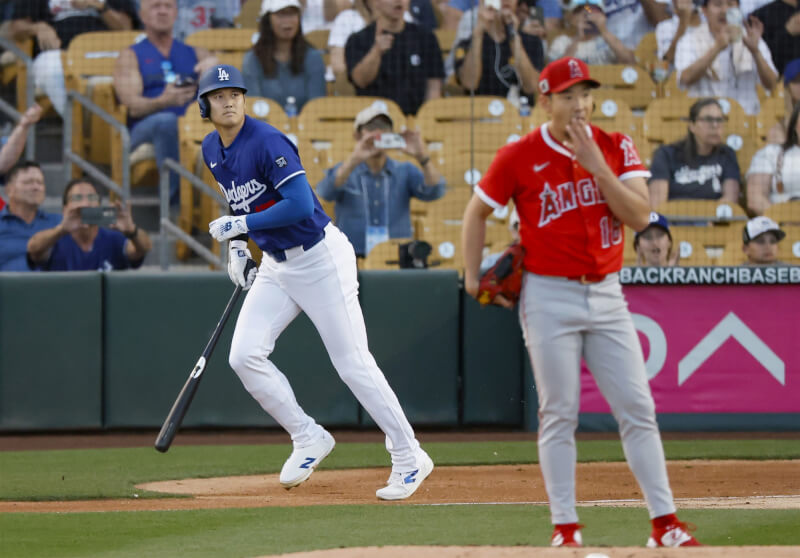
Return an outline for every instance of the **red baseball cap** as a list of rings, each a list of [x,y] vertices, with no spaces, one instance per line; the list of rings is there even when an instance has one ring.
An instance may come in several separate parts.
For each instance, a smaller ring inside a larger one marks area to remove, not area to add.
[[[576,58],[568,57],[564,57],[552,62],[545,67],[540,74],[538,84],[540,92],[544,94],[557,93],[563,91],[576,84],[582,82],[587,82],[591,87],[595,88],[600,87],[600,83],[590,77],[588,64]]]

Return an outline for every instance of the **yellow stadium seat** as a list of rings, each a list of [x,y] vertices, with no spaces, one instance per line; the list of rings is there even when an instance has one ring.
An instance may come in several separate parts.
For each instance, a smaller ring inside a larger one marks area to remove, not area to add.
[[[438,169],[445,178],[449,188],[455,188],[471,190],[480,180],[487,170],[495,156],[495,152],[476,151],[472,154],[467,151],[455,152],[448,149],[439,152]]]
[[[771,205],[765,212],[765,215],[782,225],[800,225],[800,200],[795,200]]]
[[[88,97],[102,108],[113,114],[116,107],[116,100],[112,84],[113,72],[120,52],[145,37],[140,31],[111,31],[107,32],[89,32],[78,35],[71,41],[64,58],[65,83],[68,90],[74,90]],[[103,164],[111,164],[111,137],[113,133],[108,124],[96,115],[85,115],[82,105],[73,103],[73,151],[94,163]]]
[[[406,119],[398,105],[389,99],[370,97],[342,97],[321,97],[309,100],[304,106],[298,117],[297,126],[298,137],[314,142],[332,142],[343,141],[350,144],[354,142],[353,136],[354,132],[353,123],[357,114],[377,100],[384,102],[394,123],[394,130],[399,132],[406,125]]]
[[[250,29],[257,29],[259,25],[259,17],[262,0],[246,0],[242,5],[240,13],[234,20],[236,27]]]
[[[330,32],[328,29],[319,29],[304,34],[304,37],[311,46],[316,49],[323,52],[327,52],[328,48],[328,40]]]
[[[369,270],[382,270],[399,269],[399,245],[405,243],[409,242],[413,239],[403,238],[405,239],[392,239],[375,245],[366,257],[360,263],[360,269]]]
[[[787,234],[786,238],[779,243],[779,251],[778,258],[783,262],[792,265],[800,265],[800,225],[791,225],[781,227]]]
[[[728,246],[738,237],[741,241],[741,225],[734,224],[725,226],[671,226],[670,230],[673,240],[673,250],[681,250],[680,265],[720,265]]]
[[[223,29],[204,29],[195,32],[186,37],[185,43],[193,47],[202,47],[214,52],[246,52],[251,49],[258,36],[256,31],[252,29],[248,29],[225,28]]]
[[[472,137],[475,143],[480,143],[484,131],[492,129],[500,129],[509,134],[522,134],[522,123],[518,111],[505,98],[489,96],[479,96],[449,97],[429,100],[422,105],[414,120],[427,143],[445,143],[455,138],[461,138],[457,141]]]
[[[436,37],[441,51],[444,58],[447,58],[453,46],[456,36],[456,29],[450,29],[438,28],[433,31]]]
[[[633,109],[645,109],[657,96],[656,85],[648,73],[642,69],[632,65],[615,64],[613,65],[594,65],[591,69],[592,77],[602,84],[596,95],[603,96],[624,102]]]
[[[755,120],[756,129],[756,133],[761,142],[765,144],[768,131],[777,123],[782,123],[783,119],[788,115],[786,106],[787,100],[782,96],[770,96],[762,101],[760,110]]]
[[[660,62],[657,53],[657,42],[655,32],[649,32],[642,37],[636,48],[635,53],[637,64],[651,75],[656,65]]]
[[[664,202],[655,209],[670,221],[703,220],[723,222],[733,220],[738,220],[742,221],[746,219],[746,215],[742,207],[736,204],[714,200],[678,199]]]

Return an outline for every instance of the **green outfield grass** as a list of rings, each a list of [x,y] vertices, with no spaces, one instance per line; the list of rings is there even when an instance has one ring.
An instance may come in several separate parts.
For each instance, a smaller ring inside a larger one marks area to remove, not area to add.
[[[374,505],[209,510],[162,512],[120,512],[71,514],[13,513],[0,514],[0,555],[4,557],[102,557],[251,556],[323,548],[376,545],[422,544],[445,545],[547,545],[551,531],[547,507],[527,505],[496,505],[400,506],[376,501]],[[278,472],[290,449],[288,444],[253,446],[177,446],[164,456],[151,448],[10,452],[0,452],[0,500],[51,500],[131,497],[136,483],[153,480]],[[800,510],[685,510],[680,517],[698,525],[697,535],[704,543],[716,545],[800,545]],[[800,459],[800,440],[665,441],[668,459]],[[580,508],[586,544],[608,546],[642,546],[648,535],[647,511],[640,509],[608,508]],[[472,443],[425,443],[426,448],[439,466],[526,463],[536,462],[536,445],[531,442],[476,442]],[[383,444],[342,444],[326,459],[323,469],[390,466]],[[578,442],[580,461],[621,461],[622,453],[619,441]],[[143,497],[163,497],[136,491]]]
[[[443,506],[413,506],[384,504],[369,506],[341,506],[298,508],[235,509],[173,512],[135,512],[64,514],[0,514],[3,557],[149,557],[240,557],[325,548],[383,545],[546,545],[551,533],[548,512],[544,506],[503,505]],[[707,545],[800,545],[800,511],[688,510],[681,513],[683,518],[698,525],[697,535]],[[587,525],[583,532],[585,544],[605,546],[643,546],[649,534],[648,514],[642,509],[581,508],[581,521]]]
[[[0,452],[0,500],[57,500],[131,497],[135,491],[142,497],[164,497],[164,495],[133,490],[135,484],[154,480],[258,474],[278,472],[290,451],[289,444],[277,445],[217,446],[176,446],[163,455],[150,448],[8,452]],[[704,440],[700,441],[666,441],[664,445],[668,459],[800,459],[800,440]],[[531,442],[472,442],[468,443],[426,443],[425,447],[438,466],[533,463],[537,461],[536,444]],[[382,443],[341,443],[320,468],[334,469],[390,466],[389,457]],[[619,440],[578,442],[578,455],[580,461],[623,461],[623,454]]]

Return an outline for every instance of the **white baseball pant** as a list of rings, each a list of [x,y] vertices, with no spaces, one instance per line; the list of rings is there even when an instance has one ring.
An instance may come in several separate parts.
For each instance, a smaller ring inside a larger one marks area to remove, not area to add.
[[[364,408],[387,436],[387,448],[391,455],[393,470],[406,471],[416,467],[416,457],[419,444],[397,398],[368,349],[366,329],[358,298],[357,268],[354,251],[346,236],[332,224],[328,224],[325,238],[305,252],[301,247],[287,250],[287,261],[278,263],[265,253],[255,282],[248,292],[239,315],[232,341],[230,363],[247,390],[259,403],[290,435],[297,448],[318,441],[323,429],[299,405],[287,378],[269,359],[277,339],[290,322],[302,311],[308,315],[318,331],[336,370]]]

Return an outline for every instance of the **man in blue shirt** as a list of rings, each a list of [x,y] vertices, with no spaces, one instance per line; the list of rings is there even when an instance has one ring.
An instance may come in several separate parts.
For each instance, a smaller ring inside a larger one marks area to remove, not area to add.
[[[117,219],[110,229],[84,223],[80,212],[81,208],[100,207],[101,196],[96,186],[90,179],[84,177],[71,180],[66,186],[63,195],[63,219],[57,226],[39,232],[32,236],[28,243],[27,249],[29,261],[47,271],[82,271],[91,270],[106,271],[138,268],[152,245],[148,235],[134,223],[128,207],[116,202]]]
[[[39,165],[32,161],[25,161],[13,166],[6,176],[6,192],[8,203],[0,212],[0,271],[30,271],[26,256],[26,247],[29,239],[39,231],[56,226],[61,220],[61,215],[43,212],[39,208],[45,197],[45,187],[44,176]]]
[[[424,201],[433,201],[445,195],[445,181],[429,157],[419,133],[415,131],[405,131],[401,134],[407,143],[404,152],[417,159],[422,168],[422,172],[410,162],[397,162],[388,157],[385,150],[375,146],[375,142],[383,134],[392,132],[394,124],[383,101],[376,101],[357,115],[354,123],[356,144],[353,153],[343,162],[328,170],[324,179],[317,186],[317,193],[323,199],[335,202],[336,225],[346,234],[359,257],[365,257],[376,244],[392,238],[408,238],[412,236],[409,208],[410,197],[415,197]]]
[[[387,437],[386,446],[392,457],[392,470],[386,486],[375,491],[377,497],[388,501],[409,498],[432,471],[435,464],[420,446],[397,398],[369,350],[364,319],[358,299],[358,284],[355,254],[346,237],[327,217],[308,182],[295,145],[282,133],[267,123],[245,116],[245,83],[239,70],[229,65],[219,65],[201,76],[198,101],[202,116],[211,120],[215,128],[202,142],[202,156],[234,215],[221,217],[209,223],[209,232],[218,243],[229,239],[228,275],[234,283],[248,290],[233,333],[229,362],[249,393],[290,435],[294,446],[278,477],[287,490],[306,481],[317,466],[333,449],[336,443],[330,433],[305,412],[296,399],[288,379],[269,358],[281,333],[303,311],[315,326],[339,375]],[[247,245],[248,236],[265,252],[256,274]]]
[[[121,104],[126,105],[132,150],[145,143],[153,143],[156,162],[159,167],[165,158],[179,159],[178,132],[177,119],[185,113],[187,106],[195,99],[197,76],[217,62],[207,49],[199,47],[195,48],[173,39],[173,29],[178,13],[176,0],[142,0],[140,14],[146,37],[120,53],[114,72],[114,88]],[[170,197],[172,206],[179,203],[179,175],[170,172]]]

